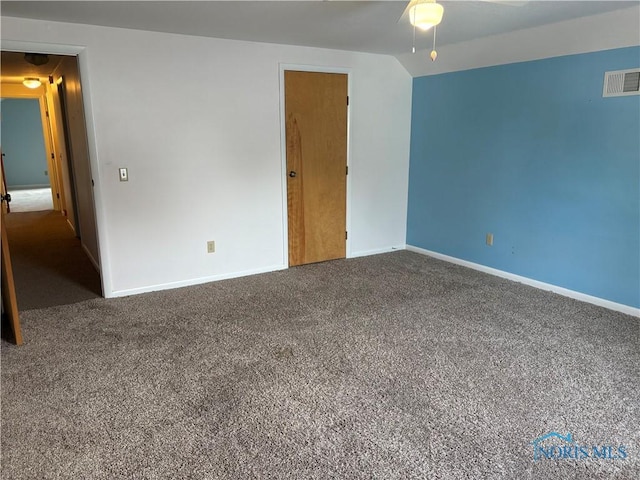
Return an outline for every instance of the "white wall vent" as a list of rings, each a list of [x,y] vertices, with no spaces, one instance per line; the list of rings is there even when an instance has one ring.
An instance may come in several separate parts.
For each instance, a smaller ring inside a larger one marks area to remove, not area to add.
[[[640,68],[635,69],[605,72],[603,92],[603,97],[623,96],[632,95],[640,95]]]

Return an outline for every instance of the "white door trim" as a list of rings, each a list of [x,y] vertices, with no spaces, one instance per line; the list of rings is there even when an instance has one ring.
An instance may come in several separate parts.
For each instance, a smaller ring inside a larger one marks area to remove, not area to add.
[[[94,182],[93,191],[98,253],[100,267],[99,271],[102,285],[102,291],[105,298],[109,298],[113,296],[111,269],[108,250],[106,214],[101,193],[101,182],[97,148],[93,107],[91,101],[91,86],[89,82],[90,75],[88,58],[90,54],[87,47],[79,46],[19,41],[2,39],[2,50],[22,52],[31,52],[36,51],[41,53],[77,56],[79,70],[82,86],[82,93],[84,108],[90,167],[91,176]]]

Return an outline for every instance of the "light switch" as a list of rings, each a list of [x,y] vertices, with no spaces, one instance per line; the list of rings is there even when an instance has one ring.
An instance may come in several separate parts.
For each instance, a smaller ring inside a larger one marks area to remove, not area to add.
[[[127,168],[120,168],[119,171],[119,177],[121,182],[128,181],[128,172]]]

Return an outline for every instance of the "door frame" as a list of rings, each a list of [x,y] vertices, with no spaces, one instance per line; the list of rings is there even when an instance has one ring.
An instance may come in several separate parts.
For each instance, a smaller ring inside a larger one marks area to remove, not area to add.
[[[350,100],[352,96],[352,69],[341,67],[280,63],[279,68],[280,126],[281,173],[280,178],[282,194],[282,214],[283,264],[285,268],[289,268],[288,227],[287,174],[286,127],[285,98],[285,71],[290,70],[317,73],[335,73],[347,75],[347,94]],[[351,232],[351,180],[352,174],[350,166],[351,161],[351,101],[347,109],[347,152],[346,161],[349,172],[346,179],[346,232]],[[346,258],[351,258],[351,234],[348,233],[346,241]]]
[[[98,254],[100,267],[99,272],[101,280],[103,297],[108,298],[113,297],[113,291],[110,259],[106,245],[108,245],[107,236],[107,225],[104,202],[101,193],[101,178],[98,157],[93,107],[91,101],[91,92],[89,62],[89,49],[85,46],[46,43],[10,40],[2,40],[2,50],[21,52],[31,52],[35,51],[48,54],[76,56],[82,87],[82,96],[85,118],[84,122],[87,136],[89,167],[93,181],[93,187],[92,191],[94,203]]]

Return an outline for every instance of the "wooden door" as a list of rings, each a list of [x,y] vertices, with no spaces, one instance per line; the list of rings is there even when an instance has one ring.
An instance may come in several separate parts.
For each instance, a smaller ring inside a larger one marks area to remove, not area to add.
[[[0,169],[0,192],[2,196],[0,211],[1,260],[1,271],[2,279],[1,283],[3,312],[7,315],[12,333],[12,339],[15,344],[19,345],[23,344],[15,288],[5,221],[6,207],[8,203],[5,199],[7,194],[4,183],[3,169]]]
[[[346,257],[346,197],[348,78],[346,74],[285,71],[286,156],[287,168],[288,234],[289,265],[294,266]]]

